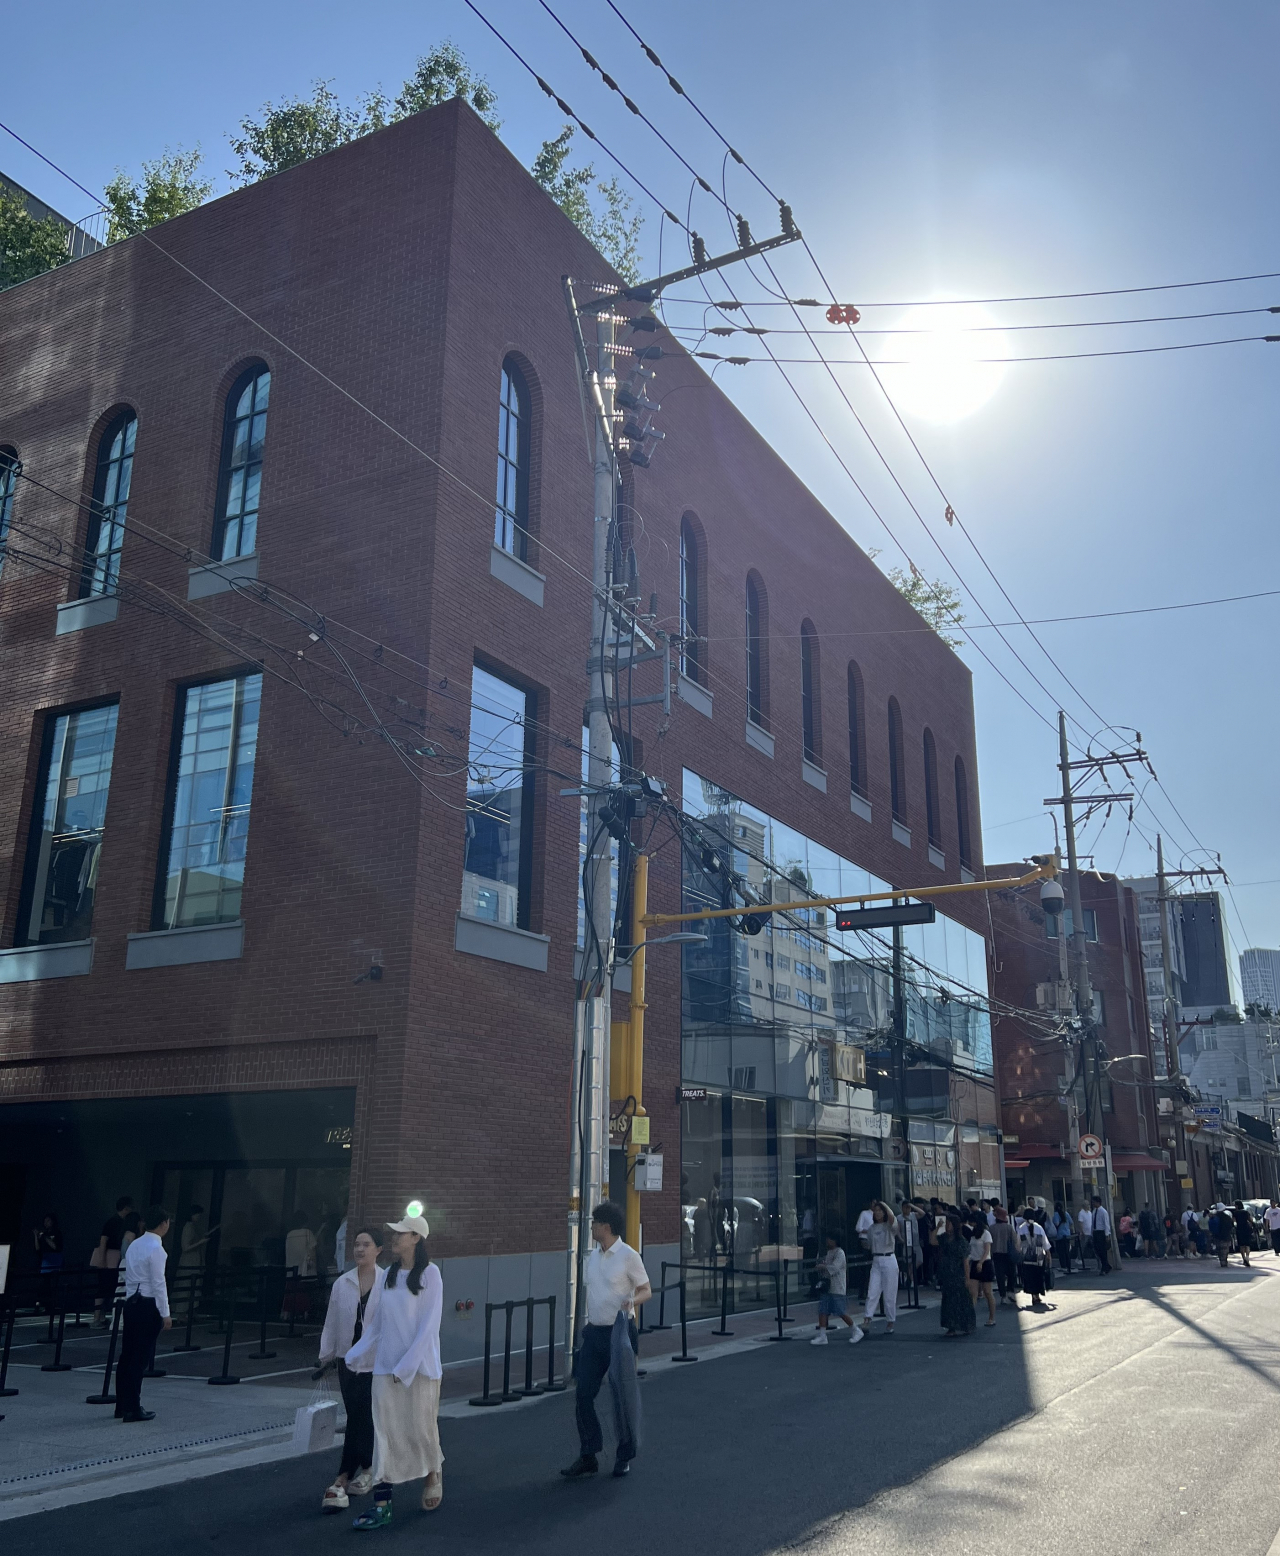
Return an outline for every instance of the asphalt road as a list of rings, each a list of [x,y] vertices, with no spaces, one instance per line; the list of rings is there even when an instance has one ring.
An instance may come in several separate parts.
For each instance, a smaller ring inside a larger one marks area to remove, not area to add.
[[[1181,1549],[1235,1556],[1267,1556],[1280,1529],[1280,1260],[1247,1272],[1198,1266],[1130,1267],[1109,1285],[1079,1278],[1052,1294],[1058,1307],[1046,1316],[1001,1314],[997,1327],[962,1341],[942,1341],[935,1314],[908,1317],[893,1339],[815,1349],[799,1340],[664,1373],[645,1382],[646,1442],[630,1479],[565,1484],[555,1471],[576,1454],[571,1395],[511,1414],[495,1411],[443,1424],[447,1492],[440,1512],[419,1513],[416,1486],[404,1488],[392,1527],[375,1535],[382,1547],[485,1555],[603,1549],[758,1556],[799,1547],[809,1556],[948,1552],[1047,1556],[1084,1551],[1114,1556]],[[330,1460],[317,1456],[33,1515],[4,1526],[7,1556],[63,1549],[135,1556],[262,1548],[277,1556],[338,1552],[358,1538],[346,1518],[323,1518],[317,1510]]]

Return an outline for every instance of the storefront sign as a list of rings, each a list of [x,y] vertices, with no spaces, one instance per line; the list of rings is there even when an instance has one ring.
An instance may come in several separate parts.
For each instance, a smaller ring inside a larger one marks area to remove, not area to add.
[[[942,1189],[954,1191],[956,1182],[956,1154],[954,1150],[941,1147],[912,1144],[910,1149],[912,1186],[913,1192],[920,1193],[926,1190],[936,1191]]]
[[[1190,1190],[1194,1188],[1194,1180],[1190,1177],[1182,1177],[1180,1180],[1180,1186],[1184,1189]]]
[[[706,1087],[678,1087],[678,1101],[698,1101],[705,1100],[708,1094]]]
[[[866,1079],[865,1050],[854,1045],[836,1044],[834,1048],[834,1068],[836,1078],[851,1085],[864,1086]]]

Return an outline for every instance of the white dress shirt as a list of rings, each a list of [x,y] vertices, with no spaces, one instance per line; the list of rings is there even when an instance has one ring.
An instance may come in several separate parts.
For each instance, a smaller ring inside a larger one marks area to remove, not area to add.
[[[640,1255],[619,1237],[607,1250],[596,1246],[586,1260],[584,1280],[587,1310],[587,1322],[592,1325],[612,1326],[619,1312],[632,1313],[635,1291],[649,1283],[649,1276]]]
[[[443,1304],[443,1283],[439,1269],[431,1263],[422,1272],[421,1289],[416,1295],[407,1288],[408,1271],[397,1269],[395,1286],[387,1286],[385,1276],[380,1277],[381,1290],[375,1308],[371,1302],[361,1340],[348,1350],[344,1360],[351,1371],[373,1370],[374,1375],[394,1375],[407,1386],[417,1374],[436,1379],[442,1378],[439,1338]],[[365,1358],[372,1358],[372,1367],[361,1366]]]
[[[323,1365],[347,1353],[354,1345],[354,1330],[360,1298],[358,1270],[353,1268],[342,1275],[333,1283],[319,1348],[319,1362]],[[378,1268],[366,1301],[362,1335],[367,1331],[377,1309],[382,1294],[385,1272]],[[374,1368],[374,1355],[366,1351],[349,1371],[372,1372]]]
[[[1091,1211],[1082,1207],[1078,1213],[1077,1218],[1080,1235],[1087,1238],[1092,1236],[1093,1226],[1093,1216]]]
[[[160,1239],[155,1232],[148,1231],[135,1239],[126,1251],[123,1264],[126,1299],[136,1295],[153,1299],[161,1316],[167,1318],[170,1314],[165,1277],[167,1255]]]
[[[1093,1213],[1093,1232],[1109,1235],[1111,1230],[1109,1214],[1104,1206],[1099,1206]]]

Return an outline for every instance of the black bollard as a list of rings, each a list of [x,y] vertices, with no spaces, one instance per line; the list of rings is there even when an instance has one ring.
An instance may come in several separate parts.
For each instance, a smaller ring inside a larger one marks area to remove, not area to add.
[[[720,1328],[710,1333],[720,1336],[730,1336],[734,1332],[727,1329],[729,1280],[733,1268],[731,1260],[723,1266],[721,1304]]]
[[[0,1397],[11,1397],[19,1393],[19,1389],[6,1386],[16,1315],[16,1304],[11,1303],[8,1307],[4,1336],[3,1349],[0,1353]]]
[[[557,1392],[566,1390],[567,1384],[563,1378],[557,1381],[555,1373],[556,1337],[556,1299],[554,1294],[547,1299],[549,1311],[548,1377],[544,1392]]]
[[[491,1339],[492,1315],[495,1305],[490,1303],[485,1303],[485,1331],[483,1373],[483,1395],[469,1399],[469,1404],[473,1406],[494,1406],[502,1403],[501,1398],[490,1393]]]
[[[65,1325],[65,1309],[60,1309],[58,1316],[58,1321],[54,1360],[42,1366],[41,1370],[47,1372],[59,1372],[72,1370],[72,1364],[62,1362],[62,1355]]]
[[[525,1382],[523,1387],[516,1392],[523,1396],[541,1395],[543,1389],[541,1384],[535,1385],[533,1379],[533,1329],[536,1300],[531,1297],[524,1300],[526,1311],[525,1366]]]
[[[188,1273],[188,1300],[184,1343],[171,1347],[171,1353],[180,1353],[196,1351],[203,1347],[192,1343],[192,1337],[196,1303],[197,1289],[202,1271],[193,1270]]]
[[[689,1355],[687,1345],[686,1306],[686,1292],[685,1279],[683,1273],[678,1284],[679,1294],[681,1342],[682,1348],[680,1355],[671,1357],[672,1362],[696,1362],[699,1358],[695,1355]]]
[[[264,1268],[259,1274],[259,1314],[260,1330],[259,1349],[249,1353],[250,1359],[274,1359],[278,1353],[267,1348],[267,1272]]]
[[[88,1328],[82,1317],[84,1305],[84,1288],[86,1271],[81,1270],[76,1272],[76,1277],[72,1284],[75,1294],[74,1308],[75,1316],[70,1328],[77,1329]]]
[[[795,1337],[782,1331],[784,1322],[781,1272],[776,1267],[774,1271],[776,1317],[777,1333],[764,1337],[770,1341],[789,1341]]]
[[[121,1302],[113,1302],[113,1316],[102,1389],[99,1394],[86,1396],[86,1404],[116,1404],[116,1398],[110,1388],[112,1371],[114,1366],[123,1305]]]
[[[505,1325],[503,1379],[501,1402],[514,1402],[522,1397],[520,1393],[511,1389],[510,1382],[513,1314],[515,1305],[515,1301],[509,1300],[503,1304],[505,1311]]]
[[[225,1322],[225,1337],[223,1362],[221,1374],[210,1377],[207,1381],[210,1385],[223,1386],[239,1384],[240,1378],[229,1373],[231,1351],[235,1320],[235,1302],[236,1296],[234,1278],[228,1282],[228,1301]]]
[[[666,1261],[661,1261],[661,1267],[659,1297],[660,1301],[659,1312],[659,1320],[656,1325],[652,1324],[648,1326],[651,1331],[665,1330],[671,1328],[665,1322],[666,1271],[669,1266]]]

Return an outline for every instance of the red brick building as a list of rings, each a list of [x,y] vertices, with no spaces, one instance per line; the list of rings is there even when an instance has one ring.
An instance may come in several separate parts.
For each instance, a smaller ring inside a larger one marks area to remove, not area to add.
[[[1057,1012],[1071,1013],[1063,924],[1070,916],[1047,917],[1040,908],[1038,887],[991,893],[992,992],[998,1000],[1018,1009],[1042,1012],[1040,1022],[1005,1013],[993,1017],[993,1037],[1010,1201],[1033,1195],[1074,1204],[1068,1110],[1061,1099],[1068,1066],[1075,1073],[1077,1046],[1049,1036]],[[1127,1205],[1137,1211],[1148,1200],[1156,1210],[1164,1208],[1166,1157],[1158,1132],[1151,1032],[1137,924],[1138,896],[1114,876],[1088,871],[1080,875],[1088,962],[1099,1034],[1106,1054],[1116,1061],[1103,1067],[1101,1088],[1105,1134],[1112,1151],[1118,1210]],[[1077,1083],[1082,1133],[1088,1131],[1082,1083]],[[988,876],[1013,874],[1014,866],[991,865]]]
[[[414,1194],[426,1200],[450,1301],[559,1290],[564,1273],[580,809],[558,791],[577,782],[590,615],[591,479],[561,277],[611,282],[606,264],[470,109],[452,102],[0,294],[5,382],[0,421],[8,552],[0,576],[0,1172],[10,1236],[50,1207],[64,1217],[70,1259],[82,1258],[117,1193],[203,1203],[223,1226],[211,1260],[277,1260],[287,1226],[386,1218]],[[637,709],[634,758],[681,799],[694,773],[775,820],[779,869],[805,850],[816,889],[828,860],[903,887],[982,871],[971,687],[967,668],[920,620],[849,536],[679,347],[661,333],[665,444],[626,488],[643,589],[670,625],[684,612],[700,639],[669,716]],[[729,1133],[707,1146],[708,1117],[682,1121],[682,969],[673,951],[650,956],[646,1103],[668,1160],[664,1191],[645,1200],[649,1252],[688,1242],[697,1205],[692,1180],[719,1150],[728,1189],[758,1122],[752,1183],[765,1240],[789,1240],[869,1192],[905,1187],[910,1140],[961,1186],[999,1177],[985,1032],[984,908],[956,900],[910,966],[920,1042],[941,1056],[921,1127],[815,1068],[839,998],[851,1029],[883,1030],[852,976],[818,995],[826,948],[767,992],[797,1017],[740,1010],[781,1054],[769,1094],[754,1062],[699,1079]],[[682,894],[677,849],[654,853],[650,902],[673,909]],[[772,1115],[787,1062],[797,1073],[785,1129]],[[744,624],[749,593],[755,622],[750,694]],[[806,1188],[779,1188],[803,1157]]]

